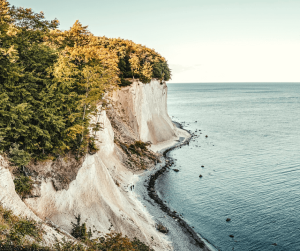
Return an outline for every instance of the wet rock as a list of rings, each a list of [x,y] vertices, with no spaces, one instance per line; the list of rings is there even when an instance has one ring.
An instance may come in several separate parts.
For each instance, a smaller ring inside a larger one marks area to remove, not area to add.
[[[157,230],[163,233],[168,233],[168,229],[161,224],[157,224],[156,226]]]

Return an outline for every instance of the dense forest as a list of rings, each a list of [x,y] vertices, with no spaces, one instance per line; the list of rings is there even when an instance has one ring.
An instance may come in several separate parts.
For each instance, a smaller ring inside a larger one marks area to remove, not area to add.
[[[98,123],[91,125],[90,118],[99,112],[101,102],[105,93],[119,87],[132,84],[131,78],[137,79],[146,84],[155,78],[161,81],[166,81],[170,79],[171,73],[166,60],[154,50],[128,40],[100,37],[94,35],[77,20],[69,30],[59,30],[59,20],[46,20],[43,12],[36,13],[31,9],[11,6],[6,0],[0,0],[0,151],[6,154],[14,164],[20,167],[28,164],[31,159],[41,160],[55,158],[68,152],[72,152],[78,158],[91,149],[95,148],[94,139],[89,129],[97,131],[102,126]]]

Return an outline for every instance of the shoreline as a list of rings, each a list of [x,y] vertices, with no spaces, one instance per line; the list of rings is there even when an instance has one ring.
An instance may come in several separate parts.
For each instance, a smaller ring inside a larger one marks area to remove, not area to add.
[[[155,165],[155,167],[139,175],[140,181],[136,183],[138,184],[137,195],[141,198],[139,198],[153,217],[156,223],[161,224],[170,231],[166,234],[167,239],[171,241],[171,244],[175,251],[188,250],[194,250],[213,251],[217,250],[212,244],[194,231],[177,212],[171,210],[159,197],[155,189],[156,180],[161,175],[165,173],[174,163],[174,161],[166,155],[171,151],[181,146],[188,145],[194,134],[184,128],[180,123],[172,121],[178,129],[184,131],[188,135],[180,135],[179,140],[173,141],[171,145],[169,144],[165,147],[161,148],[158,152],[162,153],[162,163]],[[143,190],[141,186],[145,187]],[[141,180],[144,179],[144,182]]]

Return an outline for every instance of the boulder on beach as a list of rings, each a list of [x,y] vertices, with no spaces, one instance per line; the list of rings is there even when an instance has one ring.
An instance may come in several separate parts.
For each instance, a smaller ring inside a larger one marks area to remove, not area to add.
[[[156,226],[157,230],[163,233],[168,233],[168,229],[161,224],[157,224]]]

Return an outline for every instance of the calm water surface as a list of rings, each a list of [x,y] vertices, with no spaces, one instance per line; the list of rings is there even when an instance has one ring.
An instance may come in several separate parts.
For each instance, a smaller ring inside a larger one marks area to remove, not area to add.
[[[161,196],[173,210],[182,213],[187,222],[200,234],[221,250],[239,250],[243,251],[252,250],[300,250],[300,84],[235,84],[169,84],[168,101],[168,111],[173,120],[180,122],[185,122],[184,127],[199,135],[189,145],[171,152],[170,157],[176,159],[174,168],[178,168],[180,172],[169,171],[157,181],[157,188]],[[226,222],[227,217],[231,218],[231,222]],[[204,178],[198,178],[201,173]],[[234,234],[234,239],[228,236]]]

